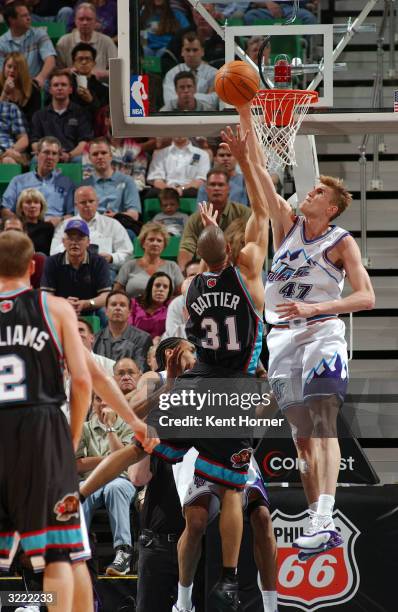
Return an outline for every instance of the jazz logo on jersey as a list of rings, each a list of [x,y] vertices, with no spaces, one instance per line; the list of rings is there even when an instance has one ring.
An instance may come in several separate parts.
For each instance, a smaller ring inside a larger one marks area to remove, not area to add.
[[[212,278],[208,278],[206,282],[208,288],[211,288],[215,287],[216,283],[217,283],[217,279],[213,277]]]
[[[13,306],[13,301],[11,300],[4,300],[0,302],[0,312],[4,314],[9,312],[12,310]]]
[[[296,515],[287,515],[277,509],[271,514],[278,548],[278,602],[284,606],[291,606],[295,610],[312,611],[331,606],[337,606],[351,600],[357,592],[360,580],[358,568],[355,557],[355,543],[360,533],[356,527],[340,510],[336,510],[333,516],[336,527],[344,539],[344,544],[303,562],[298,560],[298,550],[292,546],[293,541],[302,534],[307,523],[307,512]]]
[[[148,75],[131,75],[130,84],[130,116],[135,117],[145,117],[149,115],[148,80]]]

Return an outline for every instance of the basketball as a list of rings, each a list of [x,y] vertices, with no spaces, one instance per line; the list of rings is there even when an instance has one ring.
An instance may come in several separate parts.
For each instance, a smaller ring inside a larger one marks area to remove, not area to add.
[[[235,106],[240,106],[252,100],[259,88],[259,76],[256,70],[243,61],[238,60],[229,62],[223,65],[218,71],[215,77],[215,90],[220,99],[229,104]]]

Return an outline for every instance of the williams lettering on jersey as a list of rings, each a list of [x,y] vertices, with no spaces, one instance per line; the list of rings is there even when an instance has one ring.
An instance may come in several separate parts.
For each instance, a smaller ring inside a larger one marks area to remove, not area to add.
[[[19,291],[15,291],[13,295],[0,296],[0,409],[25,406],[59,406],[65,401],[63,378],[63,364],[56,337],[47,306],[46,295],[39,291],[26,288]]]
[[[15,325],[15,327],[7,326],[4,328],[0,328],[0,347],[7,346],[26,346],[38,351],[42,351],[50,337],[48,333],[44,331],[40,331],[37,327],[19,325]]]

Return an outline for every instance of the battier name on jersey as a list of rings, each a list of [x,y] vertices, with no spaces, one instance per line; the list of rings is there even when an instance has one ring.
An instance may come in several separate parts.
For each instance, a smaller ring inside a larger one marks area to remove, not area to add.
[[[229,292],[213,292],[209,293],[204,293],[196,299],[198,300],[191,303],[190,306],[195,312],[199,317],[207,308],[222,307],[226,307],[235,310],[240,302],[240,296],[233,294]]]
[[[5,346],[26,346],[40,352],[45,346],[50,337],[48,333],[44,331],[39,331],[38,327],[26,326],[19,324],[13,326],[7,326],[0,330],[0,347]]]

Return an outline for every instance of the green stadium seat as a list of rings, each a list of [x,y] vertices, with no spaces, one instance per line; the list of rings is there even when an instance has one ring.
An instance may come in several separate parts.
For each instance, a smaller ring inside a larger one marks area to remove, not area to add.
[[[101,328],[100,319],[98,316],[94,315],[86,315],[88,316],[84,316],[80,317],[82,318],[90,324],[93,330],[94,334],[95,334],[100,331]]]
[[[64,176],[66,176],[72,180],[77,186],[81,185],[82,181],[82,164],[78,163],[59,163],[58,168]]]
[[[141,59],[141,65],[143,73],[162,74],[161,58],[154,56],[148,56]]]
[[[32,27],[39,27],[46,28],[49,37],[54,44],[56,44],[60,38],[66,34],[66,27],[65,23],[61,22],[36,22],[32,23]]]
[[[180,237],[176,236],[171,236],[169,242],[167,246],[161,254],[161,258],[169,260],[176,260],[179,251]],[[134,245],[134,257],[138,258],[142,257],[144,253],[142,248],[137,238],[135,238],[133,243]]]
[[[227,25],[230,26],[241,26],[245,25],[244,20],[242,17],[233,17],[227,19]]]
[[[18,164],[0,164],[0,194],[3,194],[12,178],[22,173],[22,166]]]
[[[66,34],[66,25],[62,22],[41,22],[40,21],[32,23],[32,27],[37,27],[46,28],[49,37],[54,44],[56,44],[60,38]],[[8,25],[3,21],[0,25],[0,35],[3,35],[8,30]]]
[[[196,198],[181,198],[180,201],[180,205],[179,210],[184,213],[190,215],[197,211],[198,209]]]
[[[144,200],[143,213],[143,219],[144,223],[150,220],[153,216],[161,211],[160,206],[160,202],[158,198],[148,198]]]

